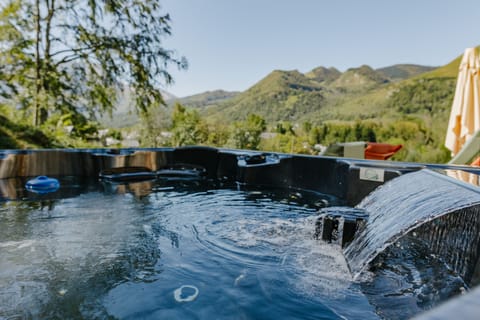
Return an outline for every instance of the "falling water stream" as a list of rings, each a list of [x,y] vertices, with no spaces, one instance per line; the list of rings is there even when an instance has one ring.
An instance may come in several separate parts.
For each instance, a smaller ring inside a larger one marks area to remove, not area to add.
[[[427,310],[452,297],[466,292],[469,287],[478,283],[480,267],[478,263],[480,243],[480,193],[478,188],[450,179],[438,173],[428,170],[421,170],[392,180],[371,193],[357,206],[356,210],[364,210],[369,213],[368,223],[363,223],[354,240],[344,251],[347,261],[355,279],[362,284],[362,290],[376,310],[378,315],[387,319],[402,319],[409,318],[422,311]]]
[[[463,183],[454,181],[441,174],[428,170],[420,170],[420,171],[401,176],[382,186],[363,199],[357,208],[365,210],[369,215],[368,221],[358,233],[353,242],[346,248],[345,253],[350,269],[356,278],[376,256],[397,240],[409,232],[423,224],[445,215],[463,211],[480,205],[480,194],[476,188]],[[477,216],[473,222],[464,223],[465,230],[478,228],[478,220]],[[455,236],[460,239],[468,236],[458,232]],[[473,247],[479,243],[473,243]],[[473,240],[478,241],[477,237]]]

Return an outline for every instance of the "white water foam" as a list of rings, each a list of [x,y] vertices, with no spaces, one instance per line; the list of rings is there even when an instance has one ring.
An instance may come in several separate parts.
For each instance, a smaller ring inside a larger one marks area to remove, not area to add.
[[[216,231],[219,236],[233,243],[239,247],[247,248],[267,246],[273,251],[272,255],[277,256],[276,263],[284,270],[293,274],[291,285],[303,293],[311,296],[322,295],[343,297],[345,291],[353,282],[346,262],[339,246],[332,245],[314,239],[315,223],[318,218],[315,214],[311,216],[291,218],[276,218],[266,221],[262,219],[241,219],[231,226],[224,225]],[[235,280],[235,284],[246,276],[243,273]]]

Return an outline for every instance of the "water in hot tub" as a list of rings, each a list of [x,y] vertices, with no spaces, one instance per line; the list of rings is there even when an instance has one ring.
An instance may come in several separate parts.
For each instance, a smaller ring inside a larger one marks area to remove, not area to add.
[[[107,185],[73,197],[55,200],[11,201],[0,203],[0,319],[102,319],[107,318],[130,319],[376,319],[382,314],[361,291],[366,285],[353,281],[340,248],[314,239],[318,207],[340,204],[331,196],[289,190],[218,188],[202,183],[185,181],[176,183],[139,183],[128,185]],[[400,311],[395,315],[403,319],[412,313]]]

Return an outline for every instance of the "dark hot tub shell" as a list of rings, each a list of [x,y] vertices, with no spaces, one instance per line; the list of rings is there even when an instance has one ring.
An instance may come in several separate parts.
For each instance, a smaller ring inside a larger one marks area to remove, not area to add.
[[[57,177],[72,176],[96,179],[102,177],[130,180],[147,179],[160,175],[178,174],[187,173],[201,176],[206,179],[250,185],[288,188],[318,192],[334,196],[347,206],[355,206],[368,194],[387,181],[404,174],[426,168],[437,170],[451,169],[468,171],[474,174],[480,175],[480,168],[476,169],[471,167],[427,164],[377,161],[328,157],[308,156],[221,149],[205,147],[185,147],[183,148],[121,149],[67,149],[45,150],[0,150],[0,201],[22,199],[28,198],[28,191],[22,186],[28,178],[44,175]],[[461,308],[462,301],[454,299],[448,313],[442,314],[440,318],[449,319],[457,308]],[[439,320],[438,315],[434,312],[425,314],[425,318],[432,317]],[[469,295],[475,295],[476,300],[480,299],[480,290],[475,290]],[[478,306],[465,317],[472,316],[480,310]]]
[[[4,180],[1,194],[4,199],[22,199],[22,194],[11,194],[5,185],[5,179],[32,177],[43,175],[56,176],[98,177],[102,172],[120,168],[144,168],[149,171],[156,172],[183,165],[203,168],[207,179],[236,182],[241,184],[283,187],[309,190],[333,195],[344,201],[345,205],[354,206],[366,195],[385,182],[402,174],[421,169],[423,165],[403,163],[394,164],[381,161],[369,161],[353,159],[253,152],[238,150],[226,150],[204,147],[187,147],[183,148],[135,149],[69,149],[47,150],[0,150],[0,179]],[[374,180],[362,178],[360,174],[361,168],[372,168],[383,171],[383,178]]]

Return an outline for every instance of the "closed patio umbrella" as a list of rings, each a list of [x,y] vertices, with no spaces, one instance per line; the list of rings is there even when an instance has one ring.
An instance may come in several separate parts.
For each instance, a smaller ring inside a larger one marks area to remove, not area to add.
[[[476,131],[480,130],[480,57],[477,48],[467,48],[460,64],[456,88],[446,135],[445,146],[452,151],[452,157],[459,152],[466,141],[473,137]]]

